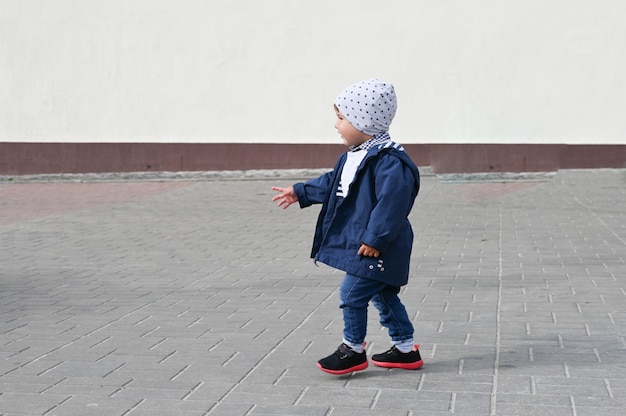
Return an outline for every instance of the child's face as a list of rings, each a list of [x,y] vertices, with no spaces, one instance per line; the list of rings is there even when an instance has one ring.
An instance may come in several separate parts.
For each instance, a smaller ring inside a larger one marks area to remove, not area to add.
[[[369,140],[372,136],[366,134],[360,131],[353,126],[338,109],[335,105],[335,110],[337,117],[337,121],[335,127],[338,131],[341,136],[343,143],[347,146],[357,146]]]

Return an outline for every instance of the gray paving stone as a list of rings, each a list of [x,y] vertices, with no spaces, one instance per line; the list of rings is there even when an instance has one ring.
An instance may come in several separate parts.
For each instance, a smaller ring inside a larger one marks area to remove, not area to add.
[[[621,415],[626,404],[626,280],[626,176],[623,171],[593,170],[501,178],[481,177],[445,178],[426,175],[411,218],[415,235],[410,284],[401,292],[414,323],[425,366],[417,371],[389,370],[376,367],[340,378],[320,372],[314,363],[340,344],[342,325],[337,292],[342,273],[322,265],[316,267],[308,258],[317,209],[277,209],[271,202],[271,186],[290,183],[318,172],[199,175],[30,178],[0,185],[0,415],[334,415],[505,415],[530,414]],[[369,317],[368,354],[386,350],[390,342],[373,309]]]

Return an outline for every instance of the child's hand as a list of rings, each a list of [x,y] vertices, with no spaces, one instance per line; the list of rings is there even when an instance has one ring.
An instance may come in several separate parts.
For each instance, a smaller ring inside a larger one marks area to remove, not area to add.
[[[361,244],[360,249],[359,247],[358,255],[362,255],[368,257],[379,257],[380,253],[377,249],[366,244]]]
[[[272,198],[272,201],[276,201],[279,200],[277,206],[282,206],[284,210],[292,204],[298,201],[298,198],[292,186],[291,186],[287,188],[276,187],[272,187],[272,190],[276,191],[281,193]]]

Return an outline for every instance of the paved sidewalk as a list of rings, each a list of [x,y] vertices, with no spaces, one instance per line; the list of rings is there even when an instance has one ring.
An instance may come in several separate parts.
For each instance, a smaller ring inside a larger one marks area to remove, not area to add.
[[[543,180],[523,182],[449,181],[427,176],[411,217],[416,236],[410,282],[402,294],[413,320],[425,365],[418,371],[388,370],[375,367],[347,376],[335,377],[317,370],[315,362],[335,349],[341,340],[342,325],[337,290],[342,274],[324,266],[316,267],[308,258],[318,208],[281,210],[272,205],[270,186],[290,184],[292,180],[217,180],[162,182],[49,183],[0,184],[0,415],[127,415],[166,416],[309,415],[314,416],[413,415],[624,415],[626,396],[626,172],[601,169],[597,171],[564,171]],[[388,340],[371,309],[367,352],[387,350]]]

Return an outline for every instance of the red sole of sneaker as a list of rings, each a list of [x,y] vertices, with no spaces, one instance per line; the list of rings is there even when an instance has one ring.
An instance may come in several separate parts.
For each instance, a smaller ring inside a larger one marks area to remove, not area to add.
[[[418,362],[406,363],[398,363],[384,362],[380,362],[372,360],[373,364],[379,367],[390,368],[398,368],[411,370],[415,370],[421,368],[423,365],[423,360],[417,361]]]
[[[327,373],[335,375],[342,375],[357,371],[365,370],[368,366],[368,362],[367,361],[362,364],[346,369],[342,370],[334,370],[323,368],[318,362],[317,364],[318,368]]]

